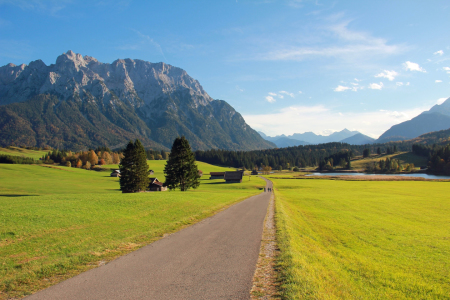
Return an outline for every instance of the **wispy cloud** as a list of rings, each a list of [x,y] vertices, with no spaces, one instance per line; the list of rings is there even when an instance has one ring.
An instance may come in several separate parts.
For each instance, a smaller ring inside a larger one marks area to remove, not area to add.
[[[426,72],[423,68],[419,66],[419,64],[408,61],[406,61],[403,65],[406,70],[411,71]]]
[[[125,43],[121,45],[116,47],[117,49],[122,50],[141,50],[139,51],[148,50],[150,45],[151,49],[152,48],[156,49],[164,58],[164,60],[167,60],[160,44],[155,41],[149,36],[144,34],[137,30],[133,29],[131,29],[134,33],[135,31],[136,36],[135,40],[129,43]]]
[[[317,47],[297,45],[301,44],[301,40],[297,41],[293,40],[289,44],[281,43],[271,43],[277,47],[264,53],[257,54],[254,58],[260,60],[283,61],[300,61],[308,58],[323,57],[329,57],[351,59],[358,57],[366,57],[372,55],[389,55],[398,53],[402,51],[404,47],[397,45],[389,45],[385,39],[374,37],[367,33],[348,29],[349,21],[345,21],[317,30],[322,33],[322,38],[327,40],[329,46],[315,46]],[[328,32],[323,35],[323,31]]]
[[[48,14],[54,16],[58,16],[58,13],[62,10],[68,5],[72,3],[72,0],[0,0],[0,4],[5,4],[14,5],[19,7],[24,10],[34,10],[39,12]]]
[[[335,88],[334,91],[337,92],[341,92],[351,89],[351,87],[344,86],[340,85],[337,85],[339,86]]]
[[[435,80],[435,83],[441,83],[443,81],[441,80]]]
[[[443,70],[447,72],[449,75],[450,73],[450,67],[443,67]]]
[[[271,96],[266,96],[265,98],[269,103],[273,103],[276,102],[276,99]]]
[[[290,93],[286,91],[279,91],[280,94],[285,94],[293,98],[294,98],[294,93]]]
[[[383,70],[385,71],[378,74],[374,76],[377,78],[382,77],[382,78],[386,78],[390,81],[393,81],[398,74],[396,71]]]
[[[383,87],[384,86],[382,82],[378,83],[380,84],[374,83],[369,84],[368,88],[370,89],[381,90]]]
[[[444,53],[444,51],[443,50],[439,50],[437,51],[432,54],[437,55],[438,55],[442,56]]]
[[[289,134],[313,131],[317,133],[338,131],[346,128],[350,130],[356,130],[375,138],[394,125],[403,122],[412,118],[429,108],[425,107],[415,108],[409,110],[399,111],[383,110],[355,113],[336,112],[321,105],[313,106],[292,106],[283,108],[274,113],[258,115],[244,115],[244,118],[248,124],[257,130],[260,130],[271,136],[282,134]]]

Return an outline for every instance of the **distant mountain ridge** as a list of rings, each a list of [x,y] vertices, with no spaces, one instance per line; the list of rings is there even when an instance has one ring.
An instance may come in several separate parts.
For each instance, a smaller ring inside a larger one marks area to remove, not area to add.
[[[335,132],[328,136],[318,135],[312,132],[299,133],[295,133],[289,136],[283,135],[272,137],[270,137],[259,131],[258,132],[263,138],[276,144],[278,148],[293,146],[313,144],[320,144],[334,142],[342,142],[350,144],[359,145],[372,143],[376,140],[357,131],[351,131],[347,129],[341,130],[343,131]]]
[[[191,77],[182,69],[163,63],[152,63],[140,60],[126,59],[119,59],[110,64],[100,62],[95,58],[68,51],[57,58],[56,63],[48,66],[40,60],[18,66],[9,64],[0,68],[0,145],[51,146],[76,150],[90,147],[105,146],[122,146],[130,139],[140,138],[145,146],[160,149],[169,149],[174,139],[182,135],[186,136],[194,150],[216,148],[235,150],[247,150],[273,148],[275,145],[261,138],[228,103],[222,100],[213,100],[203,89],[199,82]]]
[[[441,104],[433,106],[429,111],[422,112],[420,115],[412,119],[393,126],[379,137],[376,142],[381,143],[392,141],[407,140],[415,138],[427,133],[446,129],[450,128],[450,98],[449,98]]]

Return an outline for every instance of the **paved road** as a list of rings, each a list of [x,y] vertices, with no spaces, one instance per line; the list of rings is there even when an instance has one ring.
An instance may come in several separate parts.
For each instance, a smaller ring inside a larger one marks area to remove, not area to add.
[[[205,220],[95,269],[88,271],[26,298],[32,299],[172,299],[248,299],[259,251],[264,221],[270,197],[270,192],[264,192],[245,200]],[[271,186],[270,180],[267,186]]]

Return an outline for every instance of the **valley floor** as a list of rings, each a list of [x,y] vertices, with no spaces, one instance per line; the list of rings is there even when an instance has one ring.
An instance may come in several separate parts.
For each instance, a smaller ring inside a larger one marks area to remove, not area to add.
[[[379,181],[355,181],[316,179],[289,179],[286,173],[285,178],[275,175],[268,177],[273,181],[275,189],[278,233],[278,241],[280,249],[279,266],[283,297],[287,299],[449,299],[450,291],[449,271],[450,267],[450,202],[447,197],[450,190],[449,182]]]

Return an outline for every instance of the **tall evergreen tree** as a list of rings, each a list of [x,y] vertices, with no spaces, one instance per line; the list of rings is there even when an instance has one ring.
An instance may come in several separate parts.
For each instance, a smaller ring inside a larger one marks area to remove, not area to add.
[[[190,147],[188,140],[183,136],[180,138],[176,138],[174,142],[168,159],[164,171],[166,178],[165,184],[170,190],[178,188],[182,191],[186,191],[190,188],[196,188],[200,185],[197,166],[195,162],[195,157]]]
[[[148,167],[146,159],[146,155],[145,150],[141,142],[137,139],[134,144],[131,140],[123,152],[124,156],[119,166],[121,174],[120,181],[120,186],[123,193],[127,193],[134,192],[143,191],[147,189],[149,184],[148,171]]]

